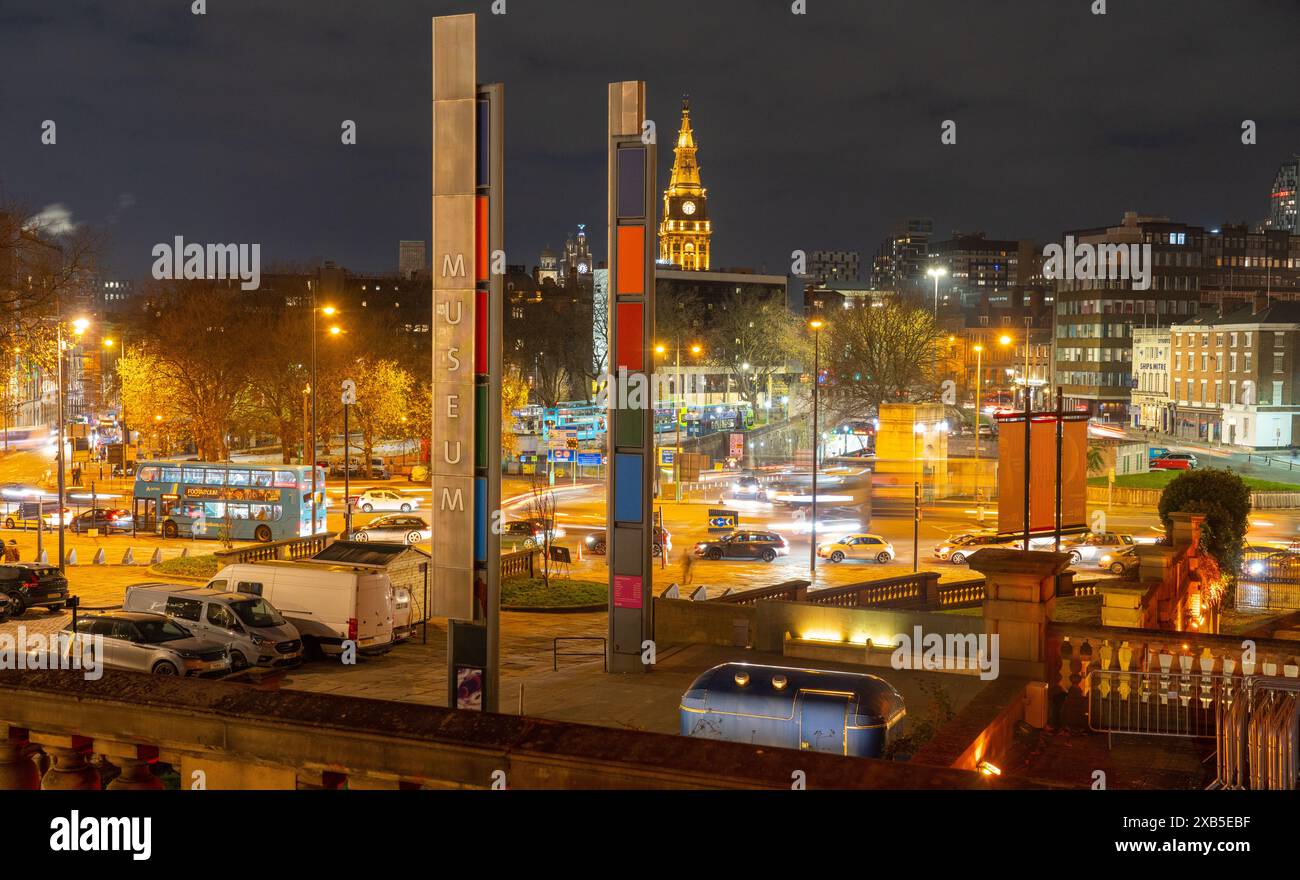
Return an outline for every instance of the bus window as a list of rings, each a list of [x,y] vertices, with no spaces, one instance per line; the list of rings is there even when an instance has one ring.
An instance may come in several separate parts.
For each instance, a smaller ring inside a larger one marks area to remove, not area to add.
[[[220,518],[224,517],[224,512],[225,504],[222,502],[205,502],[202,506],[202,516],[209,518]]]
[[[296,473],[292,471],[274,471],[275,486],[285,488],[293,488],[297,486],[298,478]]]
[[[137,478],[143,482],[155,482],[158,477],[158,468],[154,467],[145,467],[140,469]]]
[[[161,468],[161,482],[180,482],[182,478],[182,470],[178,467],[165,467]]]
[[[225,485],[225,473],[224,469],[207,468],[206,473],[205,485],[216,486],[221,486]]]
[[[182,469],[183,482],[197,485],[202,485],[204,481],[204,469],[199,468],[186,467]]]
[[[250,476],[249,471],[241,469],[232,469],[229,473],[229,486],[246,486],[250,485]]]
[[[251,472],[252,485],[256,487],[271,487],[272,483],[272,471],[267,471],[255,470]]]
[[[246,520],[250,518],[250,509],[248,504],[244,503],[228,503],[227,510],[231,519]]]

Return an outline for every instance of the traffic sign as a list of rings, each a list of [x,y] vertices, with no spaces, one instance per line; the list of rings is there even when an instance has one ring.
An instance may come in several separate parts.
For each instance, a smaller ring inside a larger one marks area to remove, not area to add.
[[[739,514],[737,510],[711,508],[708,512],[707,523],[709,532],[729,531],[737,527],[739,520]]]
[[[584,467],[597,467],[603,464],[604,458],[602,454],[598,452],[579,452],[577,455],[577,465]]]
[[[553,462],[572,462],[574,457],[574,451],[569,449],[556,449],[554,448],[550,450],[550,460]]]

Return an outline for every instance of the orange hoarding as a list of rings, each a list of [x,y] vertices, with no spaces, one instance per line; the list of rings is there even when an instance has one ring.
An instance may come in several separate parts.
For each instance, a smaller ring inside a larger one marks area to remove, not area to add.
[[[1056,439],[1057,419],[1054,414],[1036,414],[1031,423],[1029,458],[1030,533],[1052,533],[1055,528],[1057,447]],[[1024,533],[1025,479],[1025,435],[1023,415],[999,417],[999,466],[998,471],[999,517],[998,530],[1003,533]],[[1087,418],[1067,415],[1063,421],[1061,473],[1061,529],[1066,530],[1086,527],[1086,466]]]

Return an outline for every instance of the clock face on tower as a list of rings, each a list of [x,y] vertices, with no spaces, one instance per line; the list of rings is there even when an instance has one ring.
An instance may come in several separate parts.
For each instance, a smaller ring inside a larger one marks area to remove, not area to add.
[[[686,200],[682,202],[681,208],[683,213],[689,216],[694,214],[696,210],[696,205],[694,201],[690,200]]]
[[[584,262],[580,262],[577,266],[577,270],[579,274],[585,274],[588,270],[588,265]]]

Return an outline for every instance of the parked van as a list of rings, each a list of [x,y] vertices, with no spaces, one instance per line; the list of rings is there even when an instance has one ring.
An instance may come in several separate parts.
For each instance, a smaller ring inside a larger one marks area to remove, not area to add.
[[[187,585],[160,583],[144,583],[128,587],[122,607],[127,611],[159,613],[167,616],[198,637],[230,646],[232,667],[237,670],[250,666],[285,667],[297,665],[302,661],[303,646],[298,632],[271,603],[262,598]]]
[[[306,560],[278,561],[229,564],[205,585],[212,590],[261,596],[276,607],[299,632],[308,657],[318,652],[333,655],[341,654],[344,641],[352,641],[360,653],[381,653],[393,646],[394,589],[387,574],[373,569]]]

